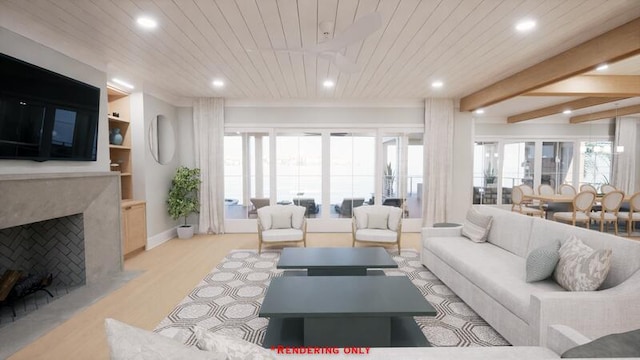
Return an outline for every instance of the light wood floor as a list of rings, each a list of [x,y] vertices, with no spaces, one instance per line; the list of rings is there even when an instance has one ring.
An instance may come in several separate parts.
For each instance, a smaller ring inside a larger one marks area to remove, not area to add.
[[[174,239],[152,250],[138,254],[125,262],[125,270],[144,270],[143,274],[131,281],[121,288],[76,314],[75,316],[9,358],[10,360],[27,359],[108,359],[109,355],[103,324],[105,318],[111,317],[145,329],[153,329],[190,290],[233,249],[257,249],[257,234],[229,234],[214,236],[197,236],[188,240]],[[307,245],[315,247],[326,246],[351,246],[351,233],[308,234]],[[402,236],[402,247],[419,249],[420,233],[409,233]]]

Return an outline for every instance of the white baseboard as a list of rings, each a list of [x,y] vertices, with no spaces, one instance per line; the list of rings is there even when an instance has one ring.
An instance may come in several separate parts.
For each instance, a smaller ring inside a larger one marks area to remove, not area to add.
[[[152,249],[177,236],[177,231],[175,227],[150,237],[149,236],[147,240],[147,244],[145,248],[147,251]]]

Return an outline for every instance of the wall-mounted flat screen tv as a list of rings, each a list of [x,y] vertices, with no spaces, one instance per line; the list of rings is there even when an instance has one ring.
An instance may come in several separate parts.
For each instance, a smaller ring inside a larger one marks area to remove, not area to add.
[[[36,66],[0,53],[0,159],[16,159],[41,161],[58,160],[96,161],[98,127],[100,96],[100,89],[90,85]]]

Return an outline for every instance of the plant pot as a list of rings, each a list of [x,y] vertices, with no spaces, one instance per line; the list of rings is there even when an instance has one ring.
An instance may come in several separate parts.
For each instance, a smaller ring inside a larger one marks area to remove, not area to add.
[[[194,227],[191,225],[182,225],[177,227],[177,231],[179,239],[188,239],[194,236]]]

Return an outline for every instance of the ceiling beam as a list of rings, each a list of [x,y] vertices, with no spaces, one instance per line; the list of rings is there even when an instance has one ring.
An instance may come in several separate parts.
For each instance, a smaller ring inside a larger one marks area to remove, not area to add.
[[[569,122],[573,124],[579,123],[610,118],[614,118],[614,117],[640,113],[640,104],[631,106],[615,109],[603,111],[571,117]]]
[[[507,117],[507,123],[515,123],[560,113],[566,110],[575,110],[593,106],[625,99],[624,97],[614,98],[588,97],[559,104],[514,115]]]
[[[529,92],[533,90],[571,77],[594,69],[598,65],[618,61],[640,53],[640,17],[570,49],[519,72],[467,96],[463,97],[460,102],[460,111],[471,111],[483,107]]]
[[[611,75],[607,76],[595,75],[585,75],[571,78],[534,90],[523,95],[538,96],[580,96],[603,97],[629,97],[640,96],[640,76],[636,75]]]

